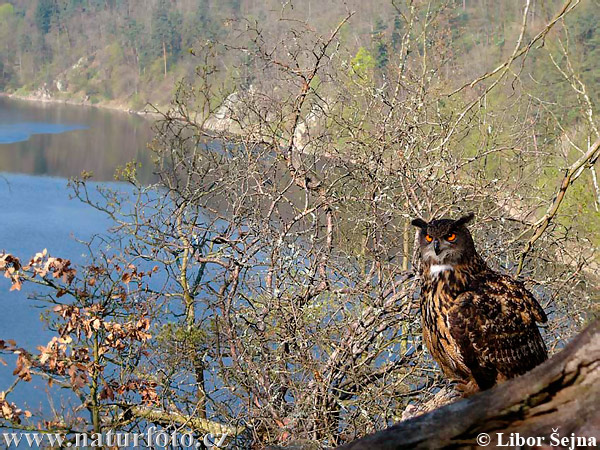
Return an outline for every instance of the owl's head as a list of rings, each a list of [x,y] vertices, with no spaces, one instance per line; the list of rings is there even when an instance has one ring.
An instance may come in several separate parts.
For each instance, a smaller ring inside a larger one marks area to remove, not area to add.
[[[435,220],[427,222],[422,219],[413,219],[412,224],[420,229],[419,234],[419,241],[422,260],[432,266],[447,266],[451,268],[455,265],[469,261],[476,253],[472,237],[466,226],[475,216],[471,213],[456,220],[446,219]]]

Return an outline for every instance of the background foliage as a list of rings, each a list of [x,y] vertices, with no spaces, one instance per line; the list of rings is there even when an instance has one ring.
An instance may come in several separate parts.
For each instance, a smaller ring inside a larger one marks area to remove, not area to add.
[[[149,186],[138,183],[135,162],[120,170],[117,176],[135,188],[132,196],[102,188],[100,201],[88,192],[87,177],[71,181],[75,196],[111,217],[115,226],[100,244],[90,242],[90,263],[80,268],[41,252],[27,264],[6,252],[0,265],[15,290],[23,283],[38,283],[44,288],[37,300],[48,302],[56,339],[41,349],[20,349],[17,342],[1,341],[0,351],[19,355],[15,384],[39,375],[72,388],[82,402],[80,408],[60,410],[53,418],[32,417],[10,401],[11,386],[0,397],[5,425],[15,428],[36,426],[62,431],[143,430],[151,423],[201,433],[229,433],[232,445],[260,446],[302,440],[324,447],[343,443],[398,421],[409,404],[424,404],[445,382],[421,345],[414,235],[409,221],[417,216],[427,219],[475,211],[477,220],[473,230],[479,250],[495,269],[521,276],[551,315],[544,335],[553,353],[597,313],[598,220],[600,196],[594,166],[600,154],[600,135],[597,129],[594,49],[596,2],[411,2],[336,4],[227,2],[225,7],[193,2],[139,2],[60,2],[49,0],[1,7],[4,19],[17,31],[27,27],[32,47],[11,46],[4,81],[15,87],[52,79],[77,64],[77,90],[106,98],[145,98],[162,102],[156,86],[172,86],[169,107],[161,111],[152,148],[159,183]]]

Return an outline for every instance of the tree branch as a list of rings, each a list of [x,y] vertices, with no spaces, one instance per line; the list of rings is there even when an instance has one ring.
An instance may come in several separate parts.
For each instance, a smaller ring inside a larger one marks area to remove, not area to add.
[[[340,447],[344,450],[374,450],[461,447],[477,446],[477,436],[483,433],[489,434],[491,439],[489,449],[499,443],[497,433],[504,433],[505,438],[512,432],[527,437],[545,437],[545,444],[551,443],[551,435],[557,431],[561,437],[579,436],[587,438],[596,437],[600,431],[600,411],[597,407],[600,397],[600,319],[591,325],[578,336],[560,353],[526,374],[468,398],[446,406],[411,420],[405,421],[379,432]]]
[[[587,152],[583,155],[569,167],[562,181],[559,189],[548,209],[545,215],[533,225],[534,231],[533,235],[526,244],[521,254],[516,274],[519,275],[522,271],[525,258],[533,246],[536,241],[540,238],[556,215],[565,195],[567,190],[573,182],[577,180],[582,173],[585,165],[592,166],[600,156],[600,139],[599,139],[591,145]],[[528,230],[519,236],[519,239],[530,230]]]

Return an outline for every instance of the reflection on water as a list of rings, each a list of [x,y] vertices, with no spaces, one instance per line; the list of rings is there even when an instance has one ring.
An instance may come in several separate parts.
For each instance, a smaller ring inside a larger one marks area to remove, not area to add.
[[[87,129],[88,127],[82,125],[72,124],[57,124],[38,122],[21,122],[23,123],[0,124],[0,144],[7,144],[26,141],[33,135],[38,134],[58,134],[74,130]]]
[[[147,145],[152,139],[152,121],[147,118],[127,113],[97,108],[50,103],[36,103],[5,98],[0,98],[0,172],[5,172],[70,177],[79,175],[83,170],[93,172],[95,180],[102,181],[112,180],[116,168],[134,160],[142,163],[142,167],[138,172],[141,182],[148,182],[152,180],[152,164]]]

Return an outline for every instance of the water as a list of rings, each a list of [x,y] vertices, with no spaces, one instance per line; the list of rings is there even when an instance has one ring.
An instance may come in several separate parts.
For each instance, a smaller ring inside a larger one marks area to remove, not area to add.
[[[9,144],[17,142],[21,142],[29,140],[33,135],[40,134],[58,134],[69,131],[87,129],[87,127],[82,125],[56,124],[48,123],[26,122],[22,122],[13,124],[9,123],[0,125],[0,144]]]
[[[114,179],[115,168],[133,160],[143,163],[139,174],[141,182],[152,181],[152,167],[150,153],[146,146],[152,139],[151,120],[137,115],[91,107],[77,106],[49,103],[36,103],[9,99],[0,97],[0,172],[29,174],[67,178],[77,176],[84,170],[93,172],[95,181],[109,181]]]
[[[67,177],[78,176],[83,170],[94,172],[94,179],[104,184],[112,180],[115,169],[134,159],[143,163],[139,178],[146,183],[152,179],[152,168],[147,144],[152,138],[151,121],[138,116],[93,108],[17,101],[0,97],[0,203],[2,207],[0,222],[0,250],[14,254],[25,262],[37,252],[47,248],[51,255],[64,257],[78,263],[85,259],[85,248],[75,239],[88,240],[94,235],[105,233],[110,223],[104,215],[76,200],[70,199],[70,192],[67,188]],[[32,352],[40,345],[45,345],[52,336],[40,321],[40,305],[28,299],[31,290],[9,292],[10,282],[0,277],[0,339],[14,339],[18,345]],[[10,400],[33,411],[49,409],[48,389],[45,383],[27,383],[21,382],[10,396]],[[2,356],[9,365],[0,367],[0,392],[13,383],[14,358]],[[122,190],[129,189],[125,184],[111,183],[112,187]]]

